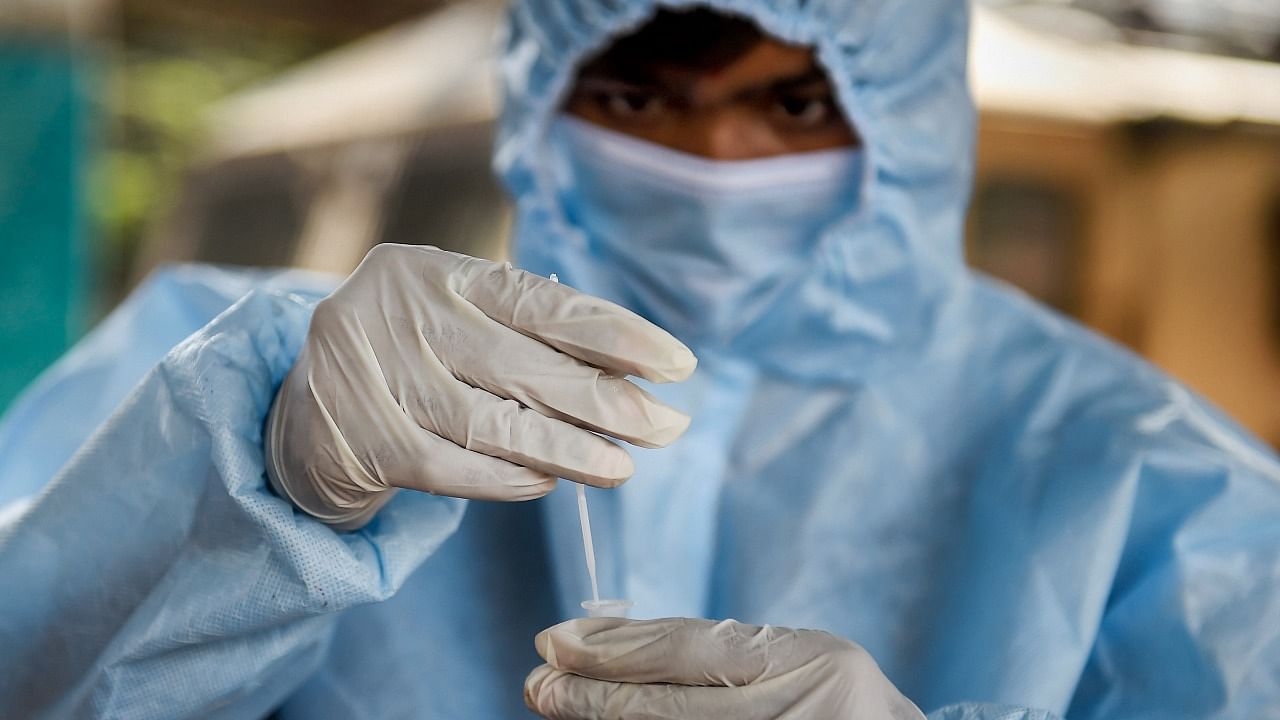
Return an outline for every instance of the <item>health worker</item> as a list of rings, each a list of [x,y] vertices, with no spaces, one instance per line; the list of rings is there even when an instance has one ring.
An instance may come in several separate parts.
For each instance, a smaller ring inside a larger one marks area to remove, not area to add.
[[[506,90],[494,161],[516,204],[513,267],[424,247],[378,246],[337,290],[313,275],[183,267],[156,274],[16,404],[0,430],[0,713],[13,718],[550,718],[558,720],[836,718],[967,719],[1280,718],[1280,468],[1275,455],[1198,397],[1135,357],[962,264],[962,226],[973,173],[974,112],[966,83],[967,4],[958,0],[710,0],[515,0],[501,65]],[[604,594],[634,600],[634,619],[575,619],[588,592],[571,482],[590,484]]]

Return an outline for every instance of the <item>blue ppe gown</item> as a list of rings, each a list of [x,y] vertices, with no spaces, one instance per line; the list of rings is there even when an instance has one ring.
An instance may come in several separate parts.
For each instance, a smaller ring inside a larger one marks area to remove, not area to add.
[[[962,266],[960,230],[971,174],[974,117],[963,79],[967,12],[962,2],[715,0],[713,6],[752,17],[775,36],[815,46],[865,144],[860,209],[825,232],[808,272],[730,334],[686,332],[702,362],[690,382],[651,389],[695,419],[687,435],[665,450],[634,450],[638,473],[620,490],[590,492],[605,594],[635,600],[635,616],[703,616],[828,630],[866,646],[892,681],[935,720],[1182,718],[1280,718],[1280,465],[1272,453],[1190,392],[1135,357]],[[319,278],[186,267],[156,275],[19,400],[0,428],[0,717],[253,718],[277,711],[282,718],[522,718],[521,680],[535,664],[533,633],[578,611],[587,590],[571,486],[530,504],[486,504],[401,492],[360,532],[337,533],[297,512],[266,488],[261,434],[270,403],[304,339],[310,310],[327,285]],[[515,252],[521,265],[666,320],[639,302],[597,241],[575,227],[546,174],[546,130],[577,63],[654,12],[653,0],[525,0],[514,5],[503,66],[506,96],[495,164],[519,203]]]

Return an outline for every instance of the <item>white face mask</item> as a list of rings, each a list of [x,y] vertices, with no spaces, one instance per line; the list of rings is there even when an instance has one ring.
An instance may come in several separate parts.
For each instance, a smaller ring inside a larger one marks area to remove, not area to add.
[[[764,311],[779,291],[806,271],[823,232],[837,221],[853,214],[858,203],[863,155],[856,147],[739,161],[717,161],[686,154],[599,127],[571,117],[560,116],[551,128],[552,171],[560,202],[569,223],[586,234],[591,255],[603,262],[599,272],[609,274],[622,302],[688,342],[728,343]]]

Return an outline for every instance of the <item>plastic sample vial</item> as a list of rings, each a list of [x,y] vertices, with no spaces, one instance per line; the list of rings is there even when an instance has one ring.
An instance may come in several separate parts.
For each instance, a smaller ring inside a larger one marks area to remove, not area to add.
[[[588,617],[595,618],[599,617],[614,618],[626,618],[629,610],[633,605],[632,601],[623,599],[607,599],[603,600],[590,600],[582,602],[581,606],[587,611]]]

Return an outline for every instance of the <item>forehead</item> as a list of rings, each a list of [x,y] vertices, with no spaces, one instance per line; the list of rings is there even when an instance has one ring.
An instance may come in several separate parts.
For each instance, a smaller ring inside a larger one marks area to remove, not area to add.
[[[661,9],[646,23],[631,32],[614,39],[605,49],[587,62],[581,74],[632,82],[685,84],[694,81],[753,78],[783,77],[815,68],[811,51],[807,48],[790,45],[770,35],[750,18],[703,7],[683,10]]]

